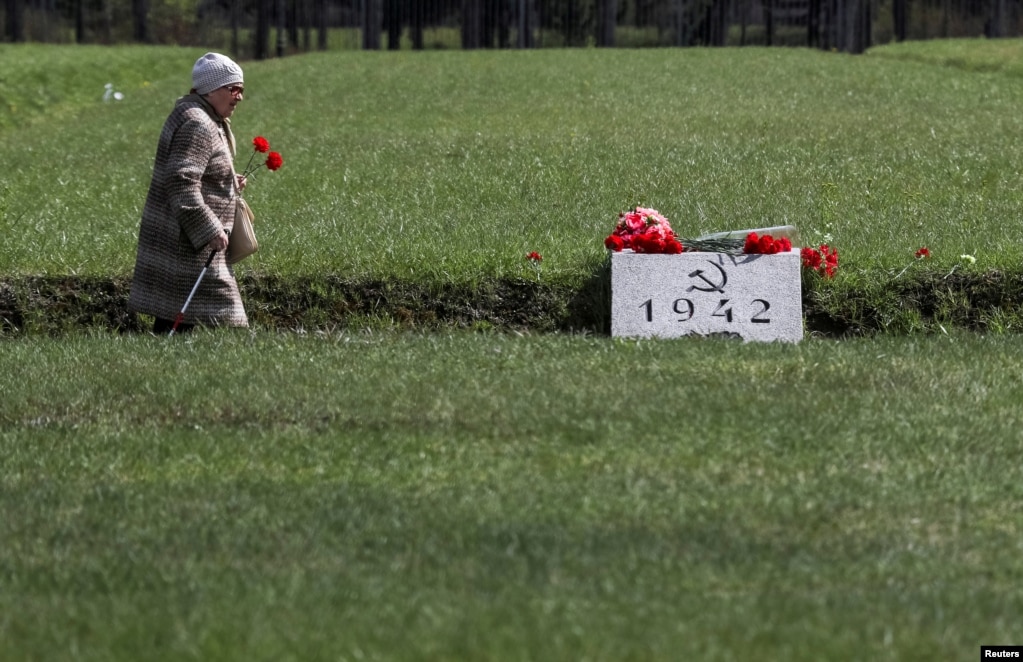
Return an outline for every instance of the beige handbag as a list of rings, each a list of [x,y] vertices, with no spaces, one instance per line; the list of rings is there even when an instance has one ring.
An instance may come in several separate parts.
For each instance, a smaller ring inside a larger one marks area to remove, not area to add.
[[[226,255],[228,264],[234,264],[250,256],[258,251],[258,242],[253,228],[254,215],[247,203],[239,196],[237,200],[234,225],[229,237],[229,242]]]

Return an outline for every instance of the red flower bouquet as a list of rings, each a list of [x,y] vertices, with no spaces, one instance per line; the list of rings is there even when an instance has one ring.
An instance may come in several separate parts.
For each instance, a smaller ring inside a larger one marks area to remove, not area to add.
[[[792,251],[792,241],[787,234],[795,233],[795,228],[788,226],[777,226],[779,237],[747,230],[715,233],[695,238],[681,238],[676,235],[667,219],[654,209],[637,207],[630,211],[619,214],[618,221],[611,235],[606,237],[604,244],[607,249],[616,252],[628,249],[638,253],[661,253],[676,254],[684,252],[714,252],[734,255],[743,254],[774,254]]]
[[[667,219],[656,210],[642,207],[637,207],[627,212],[619,213],[618,221],[611,235],[606,238],[604,244],[607,249],[618,252],[628,248],[637,253],[660,253],[677,254],[683,252],[682,243],[678,240]]]
[[[251,175],[258,169],[264,166],[271,171],[277,171],[283,164],[283,159],[280,153],[276,152],[270,151],[270,145],[267,139],[261,136],[256,136],[252,142],[254,150],[242,174],[243,176],[247,177]],[[263,154],[267,154],[266,160],[253,165],[253,160],[257,154]]]
[[[810,247],[802,247],[801,252],[802,266],[808,270],[816,272],[829,278],[833,277],[838,267],[838,250],[825,244],[821,244],[818,248]]]
[[[791,240],[787,237],[783,237],[775,238],[768,234],[758,236],[757,232],[752,232],[747,235],[744,244],[743,253],[748,254],[773,254],[790,251],[792,248]]]

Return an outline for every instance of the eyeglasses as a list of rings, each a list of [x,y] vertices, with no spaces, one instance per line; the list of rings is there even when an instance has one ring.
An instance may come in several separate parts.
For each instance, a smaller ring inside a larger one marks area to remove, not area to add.
[[[240,85],[229,85],[224,87],[228,92],[234,96],[242,96],[244,92],[244,86]]]

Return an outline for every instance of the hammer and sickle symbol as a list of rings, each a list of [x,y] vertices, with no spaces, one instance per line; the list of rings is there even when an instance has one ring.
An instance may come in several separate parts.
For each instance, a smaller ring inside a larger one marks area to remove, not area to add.
[[[696,290],[707,292],[717,292],[724,293],[724,287],[727,282],[727,274],[721,266],[710,260],[706,260],[719,271],[721,278],[720,284],[716,284],[705,275],[703,269],[697,269],[689,274],[689,278],[698,278],[708,285],[707,287],[696,285],[691,285],[686,291]]]

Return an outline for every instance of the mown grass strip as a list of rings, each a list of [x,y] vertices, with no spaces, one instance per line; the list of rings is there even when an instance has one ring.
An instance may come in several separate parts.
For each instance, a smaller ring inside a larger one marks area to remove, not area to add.
[[[247,97],[233,124],[243,146],[254,135],[265,135],[286,159],[281,171],[260,175],[249,190],[264,250],[246,269],[277,275],[346,274],[353,279],[467,283],[527,277],[526,252],[544,254],[544,278],[570,284],[585,280],[603,258],[602,242],[619,212],[637,203],[659,208],[683,235],[791,223],[801,228],[806,244],[828,239],[842,251],[843,271],[855,278],[879,268],[896,272],[924,245],[932,249],[934,271],[947,271],[971,254],[979,271],[1014,268],[1023,254],[1003,224],[1016,213],[1021,129],[1019,88],[1012,75],[982,73],[870,55],[860,58],[805,50],[749,48],[708,51],[697,49],[389,53],[331,52],[246,64]],[[185,48],[160,67],[185,72],[133,90],[119,103],[75,103],[74,130],[53,131],[51,122],[0,135],[8,166],[0,177],[0,274],[116,275],[131,272],[138,219],[159,128],[195,57]],[[74,82],[76,67],[95,67],[104,61],[95,51],[54,48],[53,62]],[[318,89],[317,95],[295,95],[297,89]]]
[[[0,353],[0,491],[7,516],[0,521],[0,579],[4,583],[1,651],[13,659],[226,659],[353,657],[400,659],[679,659],[725,659],[753,655],[766,660],[884,659],[975,654],[980,642],[1020,639],[1017,543],[1021,477],[1015,457],[1023,381],[1019,338],[962,336],[757,346],[720,341],[623,342],[577,336],[374,333],[307,335],[202,332],[186,338],[88,336],[10,341]]]

